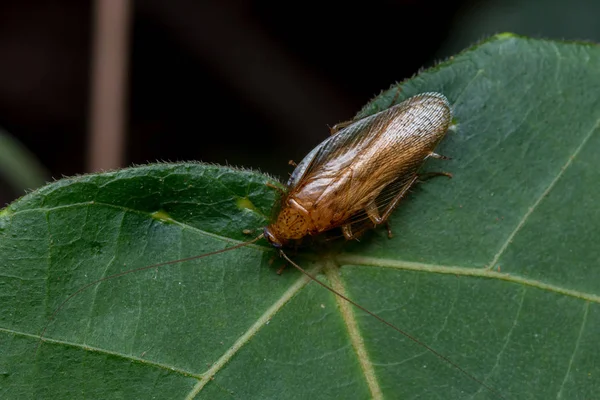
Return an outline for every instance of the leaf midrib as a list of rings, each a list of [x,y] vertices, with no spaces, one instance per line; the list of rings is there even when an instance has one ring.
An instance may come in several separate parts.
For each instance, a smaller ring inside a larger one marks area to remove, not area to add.
[[[358,323],[354,314],[354,306],[339,296],[335,296],[339,311],[345,324],[351,342],[356,356],[361,367],[363,375],[371,393],[372,400],[378,400],[383,398],[383,394],[375,372],[373,363],[370,358],[364,343],[364,339],[361,334]],[[324,268],[326,276],[330,282],[333,290],[345,297],[349,296],[346,290],[345,284],[338,273],[339,267],[333,260],[327,260]]]
[[[63,209],[67,209],[81,207],[98,206],[110,208],[144,216],[161,223],[177,225],[183,229],[188,229],[201,235],[229,243],[238,244],[243,242],[236,239],[227,237],[203,230],[194,226],[171,218],[166,222],[161,219],[153,217],[153,214],[148,212],[113,204],[95,201],[86,201],[50,207],[40,207],[21,210],[8,214],[9,218],[21,214],[26,214],[32,212],[50,212]],[[249,244],[247,247],[262,251],[272,251],[272,248],[254,244]]]
[[[341,265],[349,265],[388,268],[402,270],[415,271],[473,277],[477,277],[500,280],[519,284],[541,289],[595,303],[600,303],[600,295],[569,289],[561,286],[545,283],[538,280],[530,279],[520,276],[488,270],[488,269],[438,265],[373,257],[342,253],[334,259]]]

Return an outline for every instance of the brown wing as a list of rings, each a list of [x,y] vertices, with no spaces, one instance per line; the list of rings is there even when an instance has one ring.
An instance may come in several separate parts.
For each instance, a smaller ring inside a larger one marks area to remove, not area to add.
[[[383,209],[417,172],[426,157],[443,137],[451,121],[451,111],[445,96],[435,93],[426,93],[411,98],[385,111],[358,121],[325,140],[303,159],[292,175],[288,183],[290,188],[289,195],[301,204],[310,212],[323,216],[322,230],[345,224],[352,218],[357,219],[366,205],[374,201]]]

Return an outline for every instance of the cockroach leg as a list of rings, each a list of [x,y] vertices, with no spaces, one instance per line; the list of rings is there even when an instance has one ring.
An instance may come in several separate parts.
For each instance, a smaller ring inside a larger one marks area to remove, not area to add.
[[[392,100],[391,105],[397,104],[396,103],[401,92],[401,88],[399,85],[393,99]]]
[[[394,236],[393,235],[389,221],[386,220],[385,225],[386,223],[386,227],[388,234],[388,239],[390,239]]]
[[[347,240],[353,240],[355,237],[353,233],[352,234],[352,229],[350,224],[347,224],[340,227],[344,236]]]
[[[372,202],[366,206],[365,211],[370,220],[372,221],[375,226],[380,224],[384,222],[384,220],[380,215],[378,208],[374,201]]]
[[[445,172],[426,172],[428,173],[423,173],[418,175],[418,177],[419,181],[423,182],[429,179],[440,176],[445,176],[449,178],[453,177],[451,173]]]
[[[380,216],[378,208],[373,200],[373,203],[368,204],[365,210],[368,216],[375,225],[379,225],[387,221],[387,220],[400,201],[408,192],[411,186],[416,182],[420,175],[415,175],[408,183],[404,185],[398,193],[385,208],[382,215]]]
[[[366,212],[369,218],[376,225],[380,224],[385,223],[389,239],[391,239],[393,236],[390,225],[387,219],[380,216],[379,211],[375,203],[370,203],[365,209]]]
[[[351,121],[347,121],[335,124],[334,126],[330,128],[330,133],[332,136],[339,132],[341,130],[354,123],[355,121],[353,120],[349,120]]]
[[[255,231],[254,229],[243,229],[242,232],[245,235],[253,235]]]
[[[281,275],[286,267],[288,263],[284,263],[281,267],[279,267],[276,273],[279,275]],[[275,260],[279,258],[275,255],[271,257],[268,262],[269,266],[272,266]]]
[[[293,160],[289,160],[288,163],[288,165],[295,167],[297,167],[297,165]]]
[[[281,195],[285,195],[286,193],[286,191],[278,186],[275,185],[267,181],[265,185],[270,188],[277,190]]]
[[[434,152],[432,152],[426,157],[431,158],[446,160],[451,160],[451,158],[443,155],[438,154]]]

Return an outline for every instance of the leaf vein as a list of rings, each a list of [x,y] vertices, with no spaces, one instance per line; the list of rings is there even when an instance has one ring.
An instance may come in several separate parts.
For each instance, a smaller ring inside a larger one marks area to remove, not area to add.
[[[485,71],[486,70],[482,68],[478,68],[475,64],[475,68],[477,68],[477,71],[469,81],[464,86],[460,93],[456,96],[452,105],[453,109],[456,106],[463,96],[471,86]]]
[[[578,155],[585,145],[596,131],[600,125],[600,119],[599,117],[592,128],[585,136],[580,144],[575,150],[573,154],[569,156],[565,164],[561,168],[555,177],[523,216],[515,228],[488,265],[488,269],[492,270],[517,234],[523,227],[530,216],[553,189],[564,174],[567,169],[572,165],[573,161]]]
[[[92,314],[96,303],[99,287],[101,285],[95,285],[92,289],[92,300],[89,308],[90,314],[88,319],[84,333],[84,337],[82,341],[83,345],[87,342],[87,338],[90,332],[91,322],[93,318]],[[106,277],[109,269],[116,259],[116,252],[107,263],[101,274],[101,278]],[[125,214],[121,212],[121,218],[117,232],[116,239],[117,243],[121,233],[123,224],[125,218]],[[86,222],[89,214],[89,207],[86,207],[86,216],[84,226]]]
[[[513,333],[517,325],[522,309],[524,302],[527,289],[526,287],[523,287],[521,298],[517,311],[513,320],[513,323],[506,337],[502,347],[498,353],[496,357],[496,361],[494,365],[491,369],[489,373],[484,377],[483,382],[486,382],[490,376],[492,376],[499,365],[501,358],[507,347],[510,342]],[[482,391],[483,387],[484,386],[480,386],[477,392],[473,393],[472,398],[473,398]]]
[[[269,307],[247,331],[243,333],[225,353],[203,374],[201,379],[187,395],[186,400],[194,399],[196,396],[233,357],[244,345],[248,343],[255,334],[292,298],[311,280],[303,275],[274,303]],[[311,271],[312,274],[319,272],[318,267],[316,271]]]
[[[157,362],[138,357],[117,352],[63,340],[52,339],[44,337],[44,342],[76,348],[90,352],[118,357],[124,359],[141,363],[145,365],[153,366],[171,372],[175,372],[184,376],[199,379],[203,376],[189,371],[185,370],[178,367]],[[36,335],[28,333],[0,327],[0,332],[8,334],[34,339],[36,342],[40,339],[39,335]]]
[[[589,309],[589,302],[584,303],[584,311],[580,328],[577,340],[570,359],[569,364],[560,388],[557,394],[557,399],[561,399],[562,397],[564,387],[567,382],[568,378],[570,374],[574,359],[578,351],[581,340],[582,335],[587,321]]]

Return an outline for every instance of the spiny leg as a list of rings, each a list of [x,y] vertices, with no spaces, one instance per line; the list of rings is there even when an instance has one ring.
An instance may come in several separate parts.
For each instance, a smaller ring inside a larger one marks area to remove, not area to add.
[[[351,240],[355,239],[355,237],[352,231],[351,224],[347,224],[340,227],[344,236],[346,240]]]
[[[289,165],[295,168],[297,167],[297,163],[292,160],[289,160],[288,162],[288,166]],[[290,177],[294,174],[288,172],[288,176]]]
[[[428,173],[423,173],[418,175],[419,181],[423,182],[432,178],[440,176],[444,176],[451,179],[454,176],[450,173],[446,172],[426,172]]]
[[[401,88],[402,87],[398,86],[395,94],[390,105],[390,107],[396,104],[396,103],[401,92]]]
[[[330,132],[331,136],[335,135],[337,133],[341,130],[345,128],[355,122],[355,120],[348,120],[350,121],[346,121],[335,124],[334,126],[330,128]]]
[[[352,224],[350,223],[342,226],[341,229],[344,236],[347,240],[353,240],[358,238],[363,232],[361,230],[357,233],[352,231]],[[350,196],[351,191],[348,189],[352,187],[354,176],[354,169],[350,167],[349,175],[350,175],[344,190],[342,191],[348,196]],[[348,197],[344,199],[344,203],[348,204]]]
[[[285,195],[287,194],[285,190],[278,186],[269,182],[266,182],[265,185],[270,188],[277,190],[281,195]]]
[[[445,176],[449,178],[452,178],[452,174],[445,172],[427,172],[429,173],[425,173],[419,174],[419,179],[420,181],[424,181],[438,176]],[[438,154],[434,152],[432,152],[426,157],[428,158],[432,158],[445,160],[449,160],[452,158],[442,155]]]
[[[376,225],[379,225],[385,222],[388,233],[388,238],[392,238],[393,234],[389,224],[388,219],[391,214],[397,206],[402,198],[406,195],[408,191],[417,180],[424,181],[439,176],[445,176],[452,179],[452,174],[445,172],[428,172],[430,173],[417,174],[412,178],[402,187],[398,193],[386,207],[380,216],[379,209],[375,203],[375,201],[373,201],[365,207],[365,211],[370,220]],[[427,156],[429,157],[439,159],[449,159],[451,158],[432,152]]]
[[[275,272],[279,275],[281,275],[286,267],[288,263],[284,262],[282,266],[278,268],[279,269]],[[268,261],[269,266],[273,266],[274,261],[277,259],[277,255],[273,255]]]
[[[379,210],[374,200],[364,208],[367,215],[375,225],[379,225],[387,221],[389,217],[393,211],[397,206],[402,198],[407,194],[410,187],[418,180],[418,175],[416,175],[406,183],[386,207],[383,212],[383,215],[380,215]],[[392,238],[392,233],[390,228],[388,224],[388,237]]]
[[[386,220],[385,222],[388,235],[388,237],[390,240],[393,236],[393,235],[389,221],[390,220]]]
[[[443,155],[438,154],[434,152],[432,152],[426,157],[428,158],[432,158],[446,160],[451,160],[451,158]]]

